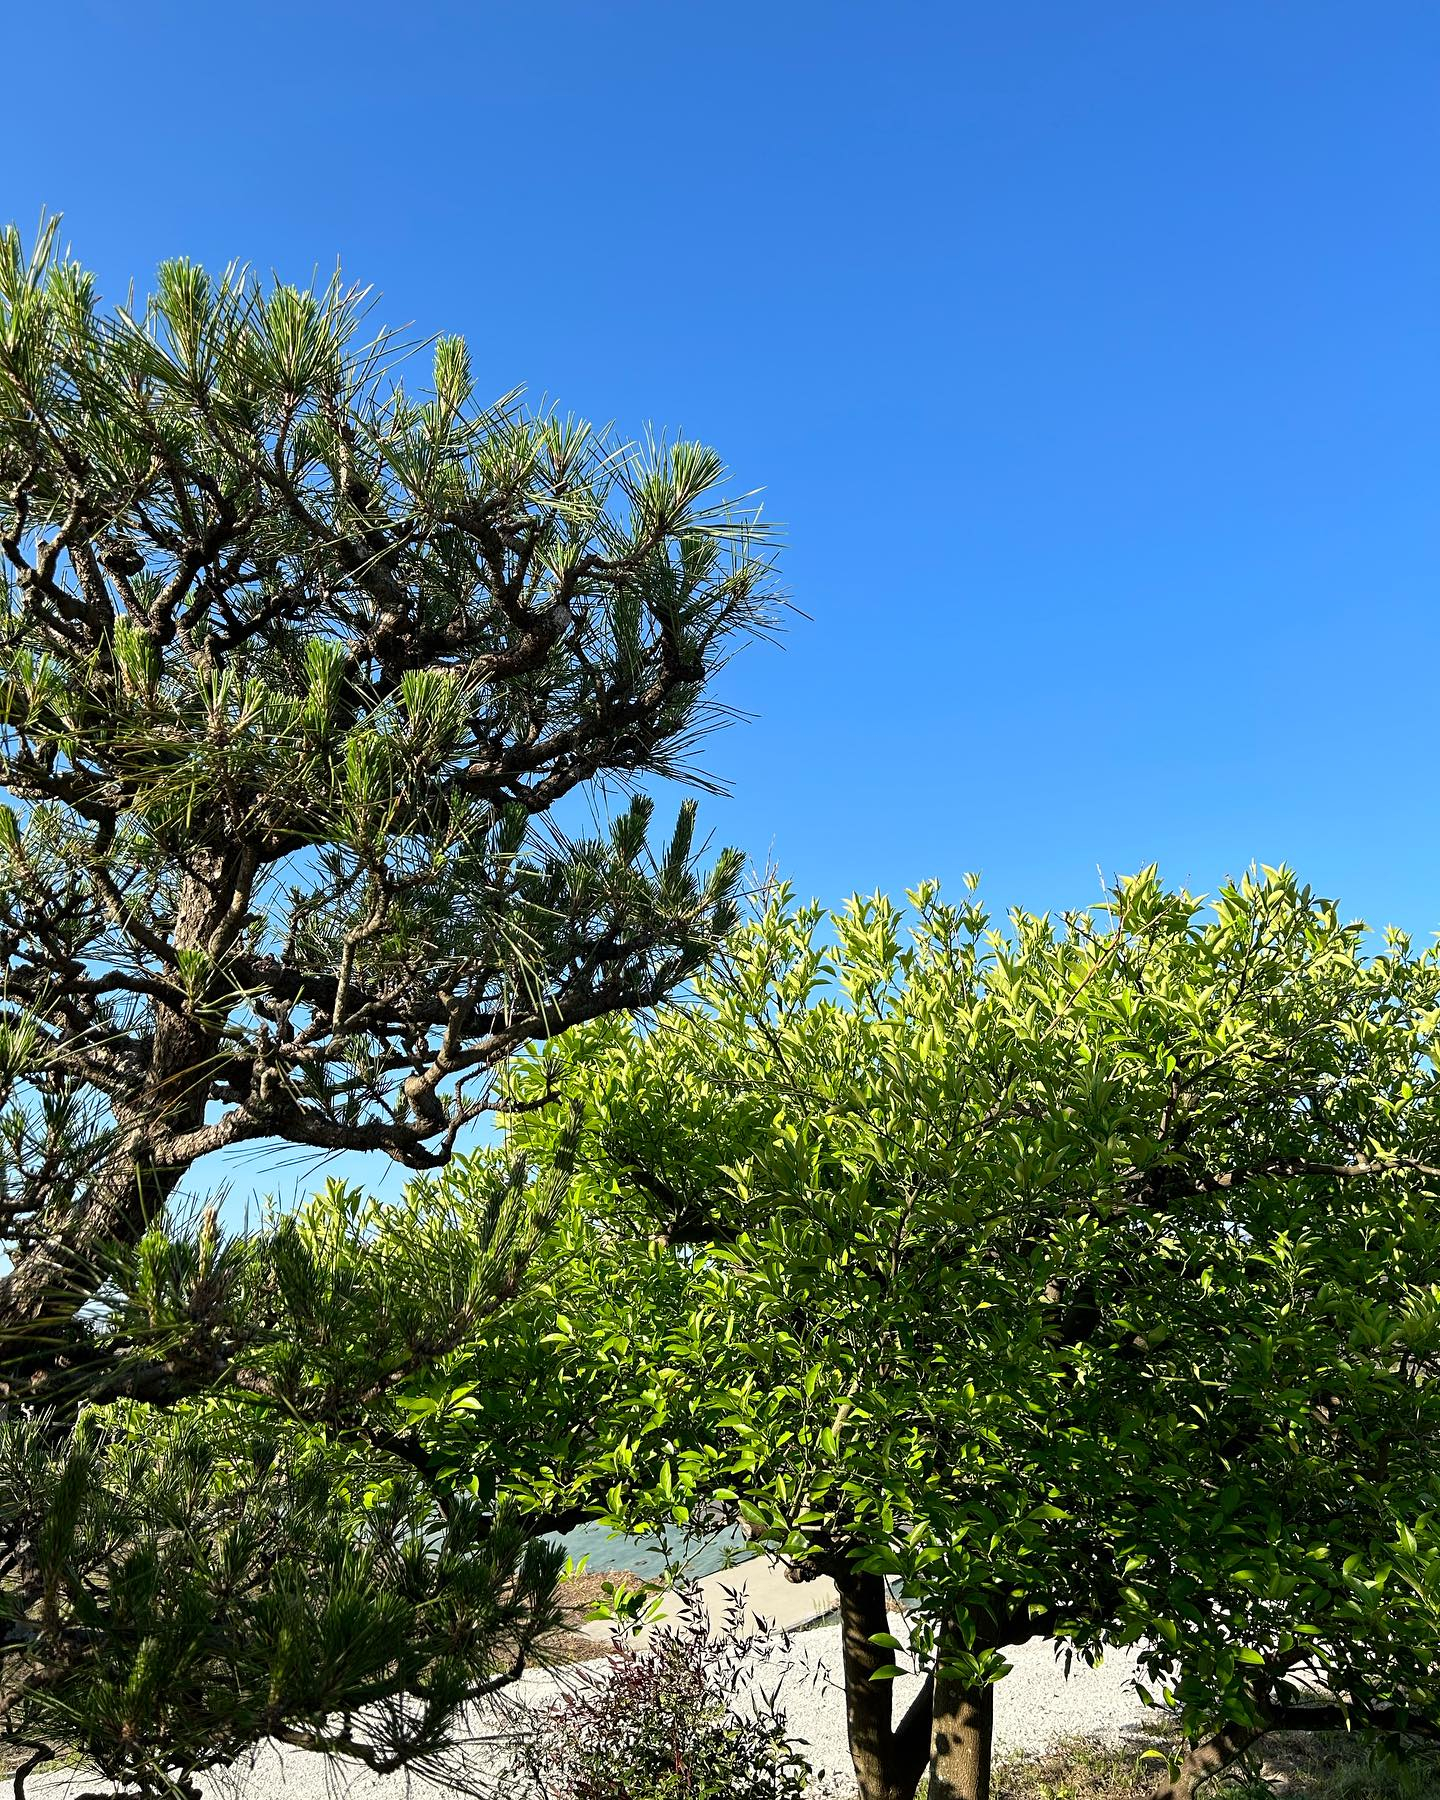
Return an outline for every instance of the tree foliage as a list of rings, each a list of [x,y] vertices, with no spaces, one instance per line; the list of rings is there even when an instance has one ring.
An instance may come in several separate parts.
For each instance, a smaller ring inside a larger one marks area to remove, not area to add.
[[[148,301],[109,308],[48,225],[32,248],[0,232],[0,1021],[0,1739],[51,1734],[136,1791],[167,1794],[266,1735],[399,1768],[442,1750],[462,1703],[520,1668],[552,1623],[556,1559],[508,1517],[500,1495],[508,1442],[553,1449],[575,1426],[562,1395],[521,1381],[550,1203],[518,1170],[471,1163],[388,1210],[336,1189],[249,1241],[178,1227],[166,1208],[197,1158],[275,1139],[314,1151],[377,1150],[416,1170],[440,1170],[491,1097],[492,1070],[518,1046],[620,1008],[650,1006],[691,974],[734,920],[739,856],[696,863],[693,801],[652,847],[647,780],[698,775],[694,746],[717,717],[711,677],[774,613],[774,577],[752,510],[726,502],[716,454],[690,441],[622,444],[572,419],[478,400],[464,342],[440,338],[416,390],[401,339],[366,330],[364,294],[336,282],[310,291],[170,262]],[[444,1443],[459,1415],[471,1426],[462,1462]]]
[[[1440,1400],[1440,1115],[1434,1054],[1440,961],[1392,932],[1380,946],[1282,870],[1226,886],[1208,909],[1150,872],[1120,884],[1102,907],[1054,919],[1016,913],[997,931],[973,897],[953,906],[926,886],[905,911],[873,898],[832,916],[779,899],[731,945],[729,970],[703,982],[699,1007],[667,1012],[653,1030],[600,1024],[532,1059],[517,1095],[560,1086],[583,1119],[576,1287],[559,1334],[576,1363],[628,1368],[633,1388],[625,1432],[599,1472],[617,1521],[682,1520],[719,1497],[798,1568],[836,1578],[844,1616],[852,1750],[866,1796],[909,1796],[931,1752],[931,1795],[979,1796],[987,1782],[989,1695],[1011,1645],[1039,1634],[1086,1658],[1113,1644],[1138,1645],[1148,1692],[1176,1703],[1193,1750],[1174,1792],[1276,1723],[1428,1731],[1440,1726]],[[900,1650],[885,1617],[882,1577],[909,1596],[914,1651],[933,1673],[911,1717],[892,1721],[885,1672]],[[564,1107],[514,1121],[541,1155]]]
[[[111,1288],[98,1332],[130,1391],[114,1399],[97,1390],[68,1431],[45,1410],[0,1417],[0,1540],[7,1546],[0,1597],[0,1738],[68,1748],[134,1793],[189,1792],[197,1774],[240,1758],[263,1739],[357,1758],[379,1771],[411,1766],[443,1773],[467,1704],[513,1680],[555,1627],[560,1554],[498,1498],[515,1453],[505,1437],[471,1430],[459,1461],[447,1441],[455,1417],[482,1418],[477,1387],[498,1416],[539,1406],[554,1431],[565,1397],[525,1392],[534,1372],[510,1347],[540,1335],[547,1250],[564,1183],[537,1187],[521,1168],[474,1156],[382,1205],[335,1181],[302,1208],[251,1234],[226,1240],[210,1212],[193,1233],[152,1226],[126,1265],[131,1285]]]
[[[719,459],[693,442],[617,445],[578,422],[477,401],[465,343],[441,338],[423,397],[401,385],[397,340],[363,334],[362,295],[337,283],[310,293],[174,261],[143,307],[102,310],[93,277],[56,250],[53,225],[29,253],[13,229],[0,237],[0,774],[17,805],[0,813],[0,1076],[6,1098],[0,1220],[14,1266],[0,1281],[0,1322],[21,1323],[70,1306],[96,1244],[138,1237],[190,1162],[211,1151],[273,1137],[321,1150],[378,1149],[416,1168],[441,1164],[484,1102],[487,1072],[514,1046],[614,1008],[651,1004],[687,975],[730,912],[739,865],[728,853],[705,875],[691,865],[692,807],[652,856],[643,796],[606,829],[567,840],[552,809],[597,783],[682,774],[712,711],[706,681],[772,610],[771,574],[750,521],[718,498]]]

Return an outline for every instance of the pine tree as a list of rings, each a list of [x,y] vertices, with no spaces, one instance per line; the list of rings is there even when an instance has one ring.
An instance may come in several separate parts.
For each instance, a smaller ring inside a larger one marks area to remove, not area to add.
[[[172,1195],[199,1157],[275,1138],[317,1152],[377,1150],[414,1170],[441,1169],[490,1100],[493,1071],[513,1049],[602,1014],[653,1004],[694,971],[733,918],[738,856],[696,868],[690,800],[667,843],[650,849],[648,778],[676,776],[702,786],[693,747],[717,715],[710,677],[775,608],[772,566],[752,515],[721,500],[716,455],[688,441],[624,445],[559,415],[477,402],[465,343],[441,337],[420,398],[402,384],[405,344],[367,329],[365,295],[336,281],[308,292],[173,261],[144,306],[102,308],[94,278],[59,250],[53,222],[28,251],[13,229],[0,236],[0,774],[12,804],[0,807],[0,1397],[28,1494],[0,1502],[0,1572],[5,1608],[0,1708],[79,1649],[84,1583],[60,1606],[61,1551],[109,1492],[124,1540],[136,1491],[116,1474],[125,1440],[160,1432],[166,1458],[187,1456],[193,1424],[155,1416],[229,1380],[235,1289],[199,1287],[168,1326],[164,1352],[136,1353],[133,1296]],[[124,1679],[161,1693],[176,1673],[159,1639]],[[217,1448],[209,1425],[202,1434],[222,1490],[251,1449]],[[594,825],[615,790],[631,797],[608,825]]]

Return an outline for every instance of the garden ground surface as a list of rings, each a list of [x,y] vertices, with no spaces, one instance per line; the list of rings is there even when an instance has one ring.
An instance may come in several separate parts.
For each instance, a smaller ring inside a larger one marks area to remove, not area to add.
[[[1114,1651],[1096,1668],[1074,1661],[1068,1673],[1050,1644],[1039,1640],[1008,1652],[1013,1668],[996,1693],[997,1800],[1131,1800],[1154,1785],[1160,1765],[1139,1761],[1142,1750],[1165,1739],[1165,1717],[1145,1707],[1133,1689],[1134,1660]],[[566,1666],[528,1673],[510,1692],[502,1710],[473,1720],[473,1740],[455,1754],[446,1779],[429,1780],[413,1772],[381,1777],[353,1764],[334,1764],[304,1752],[267,1747],[247,1766],[205,1778],[205,1793],[231,1800],[330,1800],[342,1791],[348,1800],[415,1800],[457,1790],[522,1800],[524,1785],[506,1773],[508,1731],[525,1729],[569,1685],[595,1674],[607,1649],[590,1627],[567,1638],[561,1655],[577,1659]],[[757,1559],[704,1580],[713,1617],[723,1611],[726,1590],[745,1586],[752,1612],[790,1629],[755,1673],[769,1690],[777,1681],[791,1736],[801,1742],[813,1767],[823,1773],[816,1796],[834,1800],[854,1794],[846,1742],[838,1624],[814,1620],[827,1598],[820,1583],[787,1584]],[[1266,1750],[1263,1785],[1217,1790],[1216,1800],[1268,1793],[1302,1800],[1440,1800],[1440,1775],[1419,1763],[1398,1777],[1374,1774],[1354,1748],[1332,1739],[1314,1745],[1278,1739]],[[63,1800],[97,1785],[80,1770],[56,1767],[30,1779],[31,1800]],[[585,1576],[572,1589],[577,1604],[594,1600],[601,1579]],[[915,1676],[896,1681],[897,1713],[919,1686]]]
[[[997,1740],[1002,1753],[1041,1749],[1060,1738],[1081,1732],[1115,1744],[1142,1724],[1146,1711],[1127,1684],[1132,1669],[1127,1659],[1112,1657],[1094,1671],[1076,1664],[1068,1681],[1047,1644],[1035,1643],[1012,1652],[1016,1666],[997,1691]],[[839,1797],[853,1792],[846,1743],[838,1625],[823,1624],[798,1633],[758,1671],[768,1689],[778,1678],[792,1736],[803,1741],[812,1766],[827,1773],[819,1794]],[[204,1778],[206,1795],[244,1795],[244,1800],[327,1800],[341,1789],[352,1800],[416,1800],[445,1789],[408,1773],[381,1778],[359,1767],[332,1764],[303,1752],[264,1748],[251,1766]],[[465,1785],[520,1797],[514,1782],[497,1782],[507,1759],[494,1739],[504,1720],[475,1720],[475,1741],[457,1755],[455,1773]],[[511,1693],[518,1723],[599,1665],[589,1664],[527,1674]],[[32,1800],[61,1800],[97,1785],[81,1771],[58,1769],[35,1776],[28,1785]],[[897,1682],[896,1704],[903,1707],[918,1683],[910,1676]]]

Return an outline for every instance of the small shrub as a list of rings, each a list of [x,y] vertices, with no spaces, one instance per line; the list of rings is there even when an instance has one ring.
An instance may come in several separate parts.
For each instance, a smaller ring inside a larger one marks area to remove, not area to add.
[[[548,1800],[798,1800],[809,1784],[810,1768],[789,1736],[776,1682],[766,1686],[762,1668],[789,1641],[763,1631],[744,1635],[744,1601],[733,1600],[718,1632],[712,1632],[702,1594],[693,1586],[684,1591],[677,1621],[657,1628],[643,1648],[620,1644],[602,1666],[584,1673],[535,1721],[522,1768]]]

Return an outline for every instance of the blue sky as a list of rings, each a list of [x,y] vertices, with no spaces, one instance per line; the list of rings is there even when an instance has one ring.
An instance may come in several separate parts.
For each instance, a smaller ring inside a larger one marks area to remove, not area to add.
[[[713,830],[825,898],[979,868],[992,904],[1053,907],[1094,898],[1103,874],[1150,863],[1202,889],[1255,860],[1288,861],[1352,912],[1426,936],[1440,928],[1434,768],[1440,640],[1440,334],[1440,11],[1428,0],[1189,0],[855,5],[848,0],[408,4],[54,4],[6,18],[10,103],[0,213],[29,225],[47,204],[112,294],[171,254],[251,262],[295,278],[335,264],[381,289],[384,318],[468,335],[483,387],[528,389],[631,430],[651,421],[711,440],[786,529],[785,583],[807,617],[728,672],[725,696],[754,717],[713,742],[706,760],[735,790],[703,811]]]

